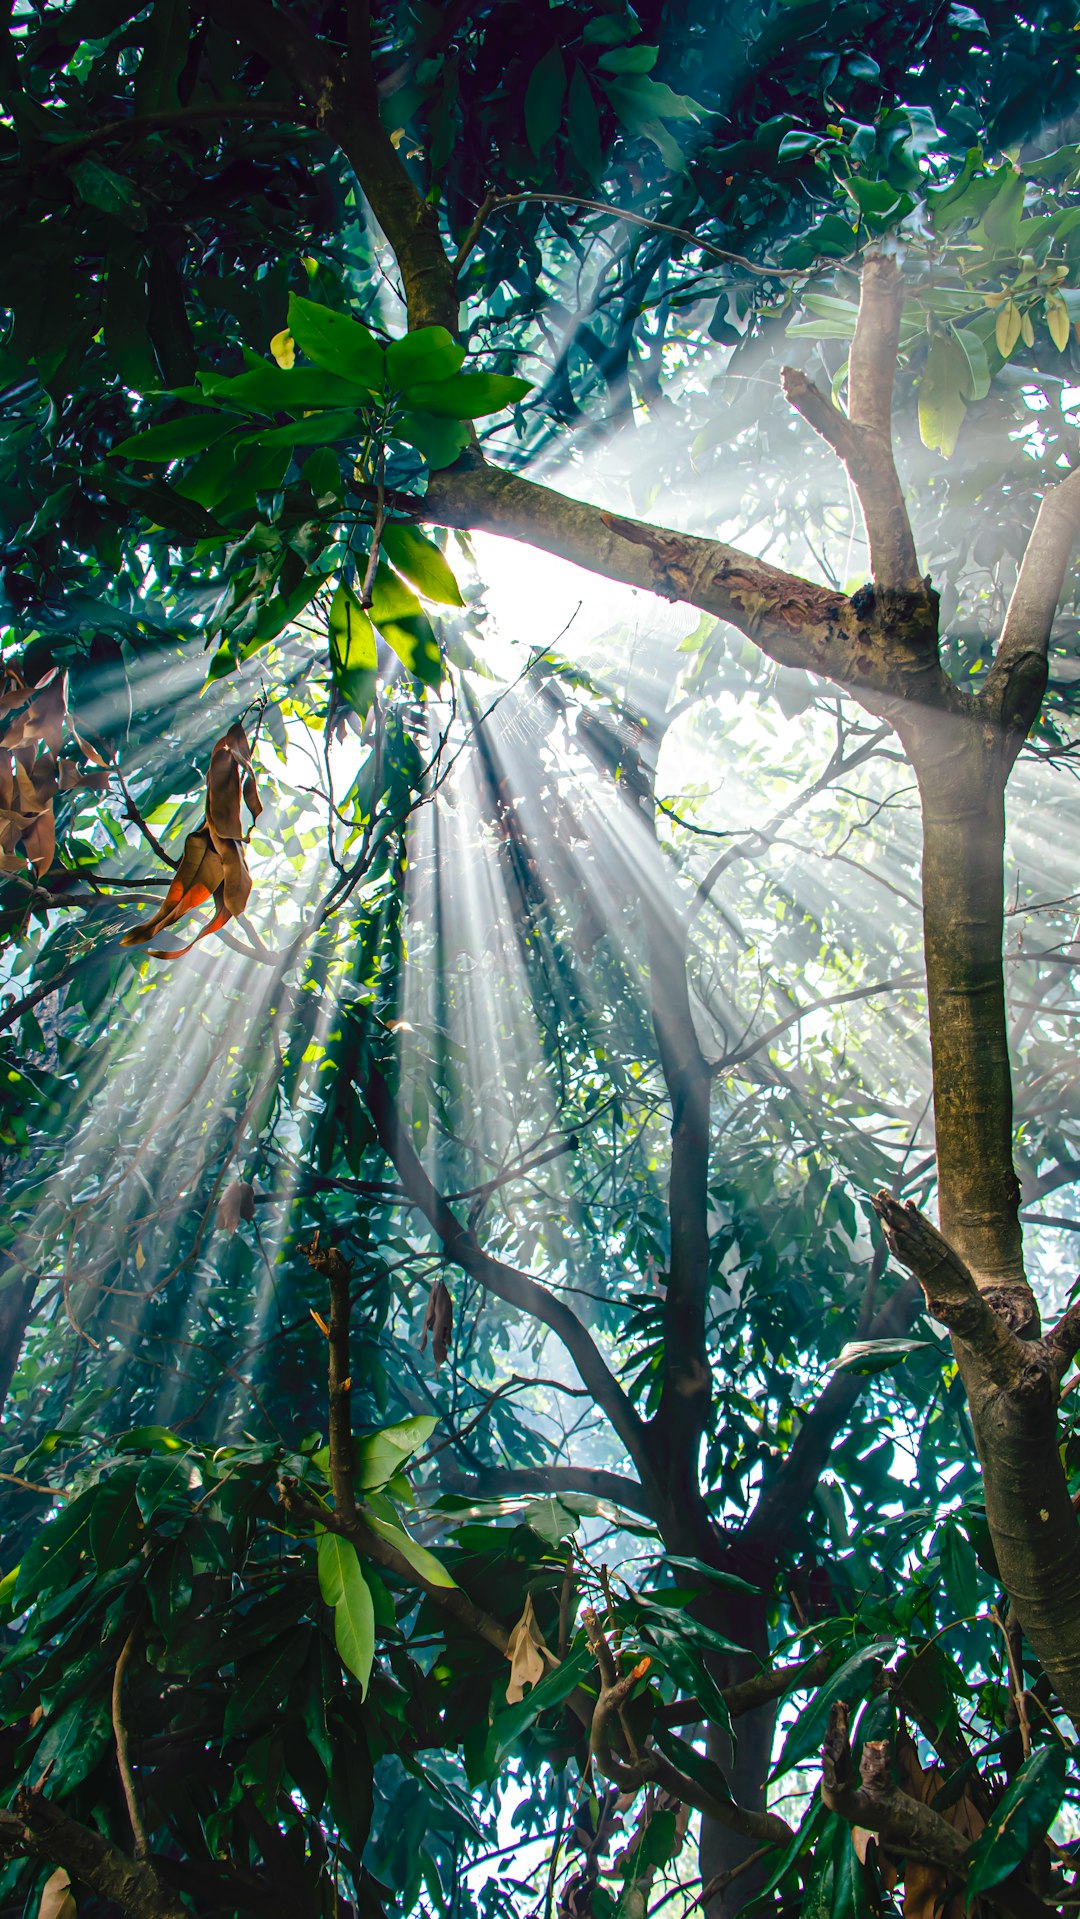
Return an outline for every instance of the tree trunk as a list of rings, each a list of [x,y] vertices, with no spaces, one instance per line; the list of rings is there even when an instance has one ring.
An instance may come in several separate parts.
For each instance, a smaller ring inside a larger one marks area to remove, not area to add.
[[[996,728],[972,716],[935,715],[922,722],[910,749],[922,799],[924,940],[931,1042],[940,1224],[942,1233],[966,1263],[980,1288],[1018,1331],[1034,1323],[1034,1304],[1024,1273],[1019,1184],[1013,1165],[1013,1112],[1002,955],[1004,908],[1005,771]]]
[[[1038,1307],[1024,1273],[1019,1185],[1012,1162],[1013,1111],[1002,955],[1004,912],[1005,765],[996,729],[957,719],[935,721],[912,751],[922,797],[924,830],[923,895],[941,1230],[996,1313],[1022,1338],[1038,1335]],[[982,1475],[988,1522],[1001,1578],[1029,1642],[1073,1718],[1080,1714],[1080,1532],[1058,1450],[1056,1381],[1034,1345],[1029,1373],[1006,1390],[982,1353],[955,1335],[954,1349],[968,1399]]]

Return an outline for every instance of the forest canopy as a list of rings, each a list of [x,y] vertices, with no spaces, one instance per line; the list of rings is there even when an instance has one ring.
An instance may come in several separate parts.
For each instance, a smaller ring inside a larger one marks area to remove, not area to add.
[[[1080,476],[1080,14],[1071,0],[1024,9],[856,0],[565,0],[305,0],[14,1],[1,36],[0,614],[0,1915],[30,1919],[608,1919],[1068,1913],[1078,1902],[1080,1668],[1076,1028]]]

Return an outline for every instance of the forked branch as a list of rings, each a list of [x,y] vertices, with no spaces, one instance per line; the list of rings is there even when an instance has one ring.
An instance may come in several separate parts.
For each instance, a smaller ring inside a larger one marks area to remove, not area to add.
[[[1080,466],[1047,492],[1041,503],[1006,614],[995,659],[979,700],[991,710],[1006,736],[1006,751],[1014,758],[1038,712],[1047,681],[1049,643],[1071,553],[1080,532]]]
[[[867,257],[863,267],[859,312],[849,360],[847,414],[843,412],[798,369],[782,369],[783,390],[792,405],[844,462],[859,500],[868,536],[872,578],[879,587],[894,592],[921,595],[923,588],[905,499],[896,469],[892,443],[892,398],[904,289],[901,273],[890,259],[880,255]]]

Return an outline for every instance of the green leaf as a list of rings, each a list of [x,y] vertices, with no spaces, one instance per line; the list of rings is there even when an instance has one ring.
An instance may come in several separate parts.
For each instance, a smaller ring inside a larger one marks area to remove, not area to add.
[[[472,419],[499,411],[523,397],[530,389],[530,382],[518,377],[486,373],[459,374],[439,382],[410,385],[402,396],[409,407],[440,417],[459,419]]]
[[[119,219],[129,226],[138,229],[146,226],[146,216],[141,195],[134,182],[92,157],[85,157],[70,168],[70,175],[82,200],[99,211]]]
[[[125,1563],[135,1550],[137,1539],[136,1521],[137,1515],[134,1504],[134,1471],[130,1468],[111,1479],[100,1483],[90,1516],[90,1546],[99,1574],[104,1574]]]
[[[116,1452],[132,1452],[177,1453],[189,1451],[188,1444],[170,1429],[159,1425],[148,1425],[129,1429],[113,1442]]]
[[[287,412],[297,415],[318,407],[338,408],[363,406],[370,399],[367,389],[360,383],[346,380],[313,366],[285,369],[267,359],[240,375],[230,376],[201,370],[196,376],[201,397],[247,410],[271,414]]]
[[[638,44],[613,49],[599,56],[597,65],[606,71],[617,74],[635,73],[642,74],[651,72],[659,56],[659,48],[652,45]]]
[[[280,1715],[292,1680],[305,1663],[310,1637],[306,1630],[295,1628],[274,1641],[264,1654],[253,1660],[243,1662],[229,1691],[223,1729],[226,1738],[242,1727],[255,1727],[273,1721]]]
[[[363,1490],[372,1490],[383,1486],[398,1473],[406,1460],[429,1440],[438,1423],[436,1416],[416,1415],[369,1435],[356,1437],[354,1442],[355,1475],[357,1485]]]
[[[69,1583],[80,1558],[90,1547],[90,1523],[98,1488],[91,1488],[66,1503],[58,1514],[43,1525],[22,1557],[14,1590],[13,1609],[17,1615],[33,1600],[54,1589],[58,1583]]]
[[[991,378],[985,343],[972,327],[953,326],[952,330],[953,336],[965,355],[967,362],[967,377],[962,386],[962,396],[966,402],[976,401],[985,397],[990,388]]]
[[[352,589],[342,581],[335,591],[328,615],[330,667],[334,681],[343,697],[359,715],[364,716],[370,708],[374,694],[377,665],[377,646],[371,620]]]
[[[429,1584],[443,1588],[453,1588],[457,1583],[439,1560],[412,1538],[403,1525],[384,1520],[365,1507],[364,1512],[365,1522],[386,1541],[395,1546],[416,1572]]]
[[[896,1639],[883,1639],[866,1646],[844,1663],[826,1684],[817,1690],[791,1727],[771,1776],[774,1781],[812,1753],[818,1753],[833,1702],[841,1698],[853,1705],[864,1697],[874,1678],[877,1665],[894,1650]]]
[[[354,410],[328,410],[297,421],[291,424],[259,431],[245,437],[241,444],[268,447],[323,446],[360,436],[365,431],[363,415]]]
[[[439,685],[442,677],[442,664],[438,645],[432,627],[410,587],[384,563],[380,560],[372,588],[371,619],[401,661],[406,670],[427,685]]]
[[[198,416],[189,416],[159,423],[118,443],[111,451],[112,455],[150,463],[167,462],[204,451],[225,435],[238,422],[218,412],[208,412]]]
[[[595,1682],[595,1660],[586,1644],[573,1649],[559,1665],[548,1671],[536,1685],[532,1686],[519,1702],[495,1713],[492,1724],[492,1755],[494,1764],[500,1767],[506,1755],[516,1746],[522,1735],[542,1712],[560,1705],[579,1684]]]
[[[912,1352],[929,1348],[933,1342],[897,1338],[846,1343],[837,1358],[830,1363],[830,1369],[868,1376],[893,1368],[905,1362]]]
[[[970,377],[968,359],[963,347],[950,334],[940,333],[934,336],[919,385],[918,413],[921,438],[929,449],[939,451],[944,458],[949,458],[955,449],[957,438],[967,410],[963,392]]]
[[[465,349],[456,343],[447,329],[440,326],[430,326],[415,330],[390,343],[386,351],[386,370],[388,385],[396,393],[418,384],[443,381],[457,374],[465,359]]]
[[[975,1848],[965,1890],[965,1907],[969,1907],[975,1898],[1001,1882],[1020,1865],[1051,1825],[1063,1801],[1067,1772],[1066,1749],[1056,1741],[1029,1754],[988,1823]]]
[[[434,472],[453,464],[470,443],[470,435],[467,427],[455,420],[440,418],[430,413],[416,413],[402,415],[394,426],[393,436],[412,446],[421,454]]]
[[[374,1656],[374,1612],[371,1596],[353,1544],[334,1533],[323,1530],[318,1538],[318,1574],[323,1600],[334,1608],[336,1645],[343,1664],[359,1681],[362,1694],[366,1694]]]
[[[554,45],[542,56],[531,72],[524,97],[524,113],[526,136],[531,151],[538,157],[554,137],[559,128],[567,81],[565,61],[559,45]]]
[[[618,80],[604,81],[605,89],[618,118],[630,131],[648,133],[653,121],[694,121],[703,117],[703,109],[688,96],[677,94],[666,83],[654,81],[643,75],[630,74]]]
[[[953,1522],[946,1522],[939,1534],[937,1543],[945,1586],[950,1601],[960,1618],[970,1618],[977,1611],[979,1596],[979,1567],[973,1548]]]
[[[387,355],[377,339],[363,324],[352,318],[290,292],[288,307],[288,328],[297,345],[316,366],[375,392],[382,390],[387,373]]]
[[[575,158],[590,183],[597,184],[603,171],[603,154],[598,111],[585,69],[580,62],[575,64],[570,82],[568,106],[568,126],[570,145]]]
[[[456,580],[441,550],[409,522],[390,522],[383,528],[382,547],[393,564],[428,600],[459,607],[464,603]]]

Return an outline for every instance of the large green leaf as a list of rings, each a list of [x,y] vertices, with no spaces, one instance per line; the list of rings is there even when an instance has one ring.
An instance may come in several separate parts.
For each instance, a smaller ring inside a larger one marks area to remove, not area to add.
[[[382,530],[382,547],[396,569],[408,579],[428,599],[439,603],[457,606],[464,604],[456,579],[440,549],[409,522],[390,522]]]
[[[318,1539],[318,1569],[320,1588],[324,1601],[334,1609],[336,1645],[343,1664],[359,1680],[362,1693],[367,1691],[374,1655],[374,1612],[371,1596],[352,1543],[335,1533],[323,1530]]]
[[[455,342],[446,328],[439,326],[428,326],[413,331],[390,343],[386,351],[386,367],[388,384],[396,393],[420,383],[443,381],[457,374],[465,359],[465,349]]]
[[[427,685],[437,686],[442,680],[442,664],[438,643],[430,623],[410,587],[384,563],[380,560],[372,588],[371,619],[401,661],[406,670]]]
[[[457,1583],[439,1560],[425,1548],[415,1541],[400,1522],[392,1522],[380,1517],[365,1507],[364,1518],[376,1533],[396,1548],[420,1576],[430,1584],[438,1587],[453,1588]]]
[[[295,294],[290,294],[288,308],[288,327],[297,345],[318,368],[349,380],[374,392],[382,390],[387,371],[385,351],[378,341],[363,324],[351,316],[339,313]]]
[[[313,408],[354,408],[369,403],[370,395],[362,383],[345,379],[316,367],[285,369],[265,359],[239,375],[228,376],[202,370],[197,376],[198,388],[191,390],[200,397],[227,405],[270,414],[281,412],[299,414]]]
[[[818,1689],[790,1728],[772,1774],[773,1779],[779,1778],[802,1760],[819,1751],[832,1706],[839,1698],[852,1705],[862,1700],[872,1683],[879,1663],[893,1651],[895,1639],[881,1639],[861,1649],[843,1664],[827,1683]]]
[[[394,436],[417,450],[433,470],[437,471],[453,464],[470,443],[469,428],[459,421],[437,416],[427,412],[410,412],[399,417],[393,428]]]
[[[487,373],[460,373],[443,381],[412,384],[406,389],[403,397],[410,408],[453,419],[472,419],[499,411],[521,398],[530,390],[530,382],[517,377]]]
[[[1067,1780],[1067,1755],[1064,1746],[1055,1741],[1030,1753],[995,1810],[975,1848],[965,1890],[965,1906],[1003,1880],[1021,1864],[1038,1841],[1044,1836],[1060,1808]]]
[[[524,114],[527,141],[533,153],[539,156],[552,140],[559,129],[567,83],[566,67],[561,48],[556,43],[545,53],[533,68],[525,91]]]
[[[376,682],[377,646],[372,622],[352,589],[342,581],[335,591],[328,615],[330,664],[334,681],[342,695],[358,714],[364,716],[371,706]]]
[[[238,422],[218,412],[207,412],[158,423],[119,442],[112,450],[112,454],[148,463],[163,463],[204,451],[227,433]]]
[[[921,438],[927,447],[940,452],[944,458],[949,458],[955,449],[958,435],[966,414],[965,390],[970,390],[970,372],[968,358],[962,346],[951,334],[939,333],[934,336],[920,382],[918,413]]]

